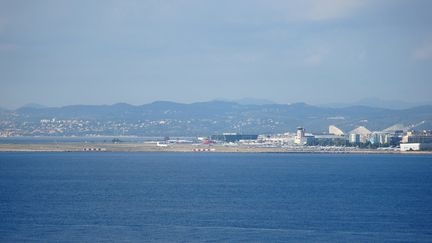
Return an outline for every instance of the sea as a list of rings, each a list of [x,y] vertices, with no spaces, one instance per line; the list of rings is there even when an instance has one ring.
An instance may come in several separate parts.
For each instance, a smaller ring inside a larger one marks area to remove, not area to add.
[[[432,242],[432,156],[424,155],[372,154],[366,155],[350,154],[234,153],[114,153],[110,152],[18,153],[6,152],[0,154],[0,242]]]

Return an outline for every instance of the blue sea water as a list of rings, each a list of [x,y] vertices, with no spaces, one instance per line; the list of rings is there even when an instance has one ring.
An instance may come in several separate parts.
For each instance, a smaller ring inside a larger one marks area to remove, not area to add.
[[[414,242],[432,242],[432,156],[416,155],[292,154],[188,153],[0,153],[0,242],[7,242],[126,242],[160,241],[189,242],[250,241],[267,242],[307,241],[312,242],[381,242],[389,241]]]

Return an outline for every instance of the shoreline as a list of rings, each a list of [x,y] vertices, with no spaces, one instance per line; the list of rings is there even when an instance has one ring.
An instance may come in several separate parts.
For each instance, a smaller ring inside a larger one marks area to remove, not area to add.
[[[403,152],[394,150],[361,149],[342,147],[322,147],[318,148],[310,147],[261,147],[239,146],[231,146],[215,145],[211,146],[205,145],[179,144],[175,144],[164,147],[158,146],[156,144],[134,143],[121,143],[117,144],[97,143],[63,143],[59,144],[45,143],[33,143],[31,144],[0,144],[0,153],[5,152],[83,152],[90,153],[113,152],[179,152],[202,153],[309,153],[332,154],[404,154],[427,155],[432,155],[432,151],[411,151]]]

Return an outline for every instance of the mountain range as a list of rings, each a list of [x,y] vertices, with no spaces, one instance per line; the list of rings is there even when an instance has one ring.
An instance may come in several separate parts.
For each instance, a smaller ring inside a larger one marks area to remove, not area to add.
[[[321,106],[326,107],[340,108],[354,106],[365,106],[381,108],[394,109],[407,109],[412,108],[418,106],[428,105],[432,105],[432,102],[409,102],[401,100],[386,100],[375,97],[371,97],[362,99],[359,100],[354,102],[346,103],[331,103],[321,104]]]
[[[13,124],[18,127],[22,124],[39,124],[42,119],[71,120],[81,120],[99,123],[136,124],[144,124],[133,129],[127,129],[129,135],[161,135],[174,136],[205,135],[225,132],[252,133],[262,134],[292,132],[299,126],[305,127],[307,131],[316,132],[326,132],[329,125],[336,125],[344,131],[348,131],[358,126],[364,126],[373,131],[380,131],[396,124],[406,127],[410,126],[417,130],[432,129],[432,105],[426,105],[400,110],[362,106],[354,106],[339,108],[322,107],[310,105],[304,103],[282,104],[241,104],[236,102],[216,101],[202,102],[187,104],[165,101],[159,101],[139,106],[122,103],[111,105],[75,105],[60,107],[27,106],[14,110],[1,110],[0,119],[4,124]],[[106,132],[100,130],[97,134],[114,134],[108,128]],[[1,125],[0,130],[9,127]],[[89,133],[93,133],[92,129],[87,129]]]

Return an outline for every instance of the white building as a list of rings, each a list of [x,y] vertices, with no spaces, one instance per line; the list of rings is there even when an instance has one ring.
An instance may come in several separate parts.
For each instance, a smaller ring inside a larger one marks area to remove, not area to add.
[[[401,151],[411,151],[428,149],[432,149],[432,131],[422,131],[420,132],[410,131],[406,133],[406,135],[402,137],[402,140],[400,146]]]
[[[359,144],[360,142],[360,134],[355,134],[351,133],[349,136],[349,142],[353,144]]]
[[[295,135],[294,143],[298,145],[308,145],[312,144],[315,138],[312,134],[307,134],[305,133],[305,129],[301,127],[298,127],[297,130],[296,137]]]
[[[337,135],[339,136],[343,136],[344,134],[344,132],[340,129],[337,127],[333,125],[330,125],[329,128],[329,134]]]
[[[372,132],[365,127],[364,126],[360,126],[349,132],[349,134],[359,134],[360,136],[360,142],[362,143],[366,143],[367,139],[369,138],[372,133]]]
[[[379,132],[374,132],[369,136],[368,140],[373,144],[388,144],[390,141],[390,135],[385,133]]]
[[[275,144],[280,145],[289,144],[293,144],[295,139],[295,138],[294,134],[285,133],[283,134],[264,135],[262,135],[258,136],[258,140],[260,143]]]
[[[400,150],[403,151],[416,151],[426,149],[432,149],[432,143],[401,143],[400,146]]]

